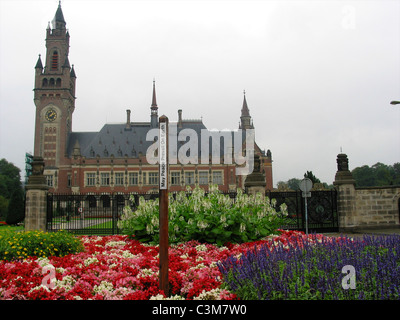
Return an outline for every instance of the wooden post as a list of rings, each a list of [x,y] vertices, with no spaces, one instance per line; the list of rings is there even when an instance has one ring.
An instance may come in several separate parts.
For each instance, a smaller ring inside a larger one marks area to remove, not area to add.
[[[160,231],[159,236],[159,287],[161,291],[162,289],[167,297],[169,294],[168,265],[168,249],[169,245],[168,240],[168,118],[164,115],[159,118],[159,227]]]

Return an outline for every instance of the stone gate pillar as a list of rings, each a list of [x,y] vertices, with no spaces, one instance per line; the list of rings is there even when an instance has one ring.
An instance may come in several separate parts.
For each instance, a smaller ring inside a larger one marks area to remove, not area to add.
[[[253,172],[246,177],[244,184],[246,193],[255,195],[260,192],[264,198],[265,195],[265,191],[266,183],[265,175],[261,172],[260,163],[260,159],[259,155],[254,154],[254,167]]]
[[[48,188],[46,178],[43,174],[44,170],[44,162],[43,158],[39,157],[33,157],[32,168],[32,174],[29,178],[26,187],[25,223],[25,231],[35,230],[39,230],[46,231],[47,198]]]
[[[348,158],[346,154],[340,153],[337,157],[337,171],[335,177],[334,185],[337,190],[337,202],[338,200],[337,206],[339,221],[339,231],[344,232],[348,231],[352,231],[357,224],[356,217],[356,205],[355,182],[351,173],[349,170],[348,162]]]

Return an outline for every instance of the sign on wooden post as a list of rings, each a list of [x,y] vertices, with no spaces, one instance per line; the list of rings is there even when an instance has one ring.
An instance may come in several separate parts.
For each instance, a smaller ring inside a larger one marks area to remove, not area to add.
[[[161,291],[162,289],[167,297],[169,293],[168,266],[168,249],[169,245],[168,240],[168,118],[164,115],[159,118],[159,227],[160,231],[159,236],[159,287]]]

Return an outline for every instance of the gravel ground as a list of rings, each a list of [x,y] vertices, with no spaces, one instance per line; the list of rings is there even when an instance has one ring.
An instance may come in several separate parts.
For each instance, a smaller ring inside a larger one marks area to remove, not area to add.
[[[339,232],[333,233],[335,232],[327,233],[323,233],[324,235],[329,236],[337,237],[346,235],[346,236],[354,238],[357,237],[362,237],[366,234],[371,235],[387,235],[396,234],[400,235],[400,227],[396,228],[391,228],[371,229],[361,229],[356,231],[350,232]]]

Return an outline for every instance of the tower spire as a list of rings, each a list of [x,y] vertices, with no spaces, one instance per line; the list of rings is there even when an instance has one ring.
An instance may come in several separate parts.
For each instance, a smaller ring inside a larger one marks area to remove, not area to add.
[[[155,83],[155,79],[153,79],[153,89],[152,102],[151,109],[155,108],[159,108],[157,107],[156,96]]]
[[[153,79],[153,91],[152,95],[151,114],[151,127],[157,127],[158,125],[158,108],[156,100],[155,80],[156,79]]]
[[[254,127],[252,123],[250,114],[249,109],[247,103],[246,97],[246,93],[247,92],[243,91],[244,96],[243,103],[241,111],[241,118],[240,116],[241,121],[239,127],[239,128],[244,129],[253,129]]]
[[[56,12],[52,22],[53,28],[54,29],[65,29],[66,21],[65,21],[61,7],[61,1],[59,1],[59,4]]]
[[[247,106],[246,94],[245,89],[243,92],[244,96],[242,108],[241,112],[242,116],[250,116],[248,105]]]

